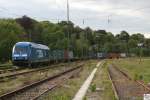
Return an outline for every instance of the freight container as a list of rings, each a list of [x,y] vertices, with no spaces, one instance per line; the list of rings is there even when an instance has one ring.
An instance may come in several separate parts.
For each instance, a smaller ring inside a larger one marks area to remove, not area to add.
[[[118,58],[116,59],[120,58],[120,54],[118,53],[109,53],[108,56],[109,59],[111,59]]]
[[[64,56],[64,51],[62,50],[58,50],[57,53],[57,58],[58,60],[62,60]]]
[[[69,58],[69,54],[67,50],[64,50],[64,60],[68,60]]]
[[[107,57],[107,53],[99,52],[97,54],[97,58],[99,59],[103,59]]]
[[[120,57],[122,58],[126,58],[126,56],[127,58],[126,53],[120,53]]]
[[[94,59],[97,58],[96,55],[97,57],[96,53],[92,52],[89,52],[88,55],[90,59]]]
[[[69,51],[69,59],[72,60],[74,58],[73,51]]]

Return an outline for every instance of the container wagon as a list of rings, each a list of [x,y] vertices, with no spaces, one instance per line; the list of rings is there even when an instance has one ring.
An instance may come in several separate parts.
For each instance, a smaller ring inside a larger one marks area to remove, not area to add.
[[[12,51],[12,61],[14,65],[26,65],[30,66],[34,64],[40,64],[38,63],[45,64],[46,64],[58,62],[65,62],[69,60],[72,61],[74,60],[74,56],[72,51],[64,50],[50,50],[47,45],[38,44],[30,42],[19,42],[15,44]]]

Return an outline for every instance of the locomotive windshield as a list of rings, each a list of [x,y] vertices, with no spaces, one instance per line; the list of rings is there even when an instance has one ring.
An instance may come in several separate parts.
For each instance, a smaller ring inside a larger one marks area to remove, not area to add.
[[[16,46],[14,50],[14,54],[27,54],[28,47],[26,46]]]

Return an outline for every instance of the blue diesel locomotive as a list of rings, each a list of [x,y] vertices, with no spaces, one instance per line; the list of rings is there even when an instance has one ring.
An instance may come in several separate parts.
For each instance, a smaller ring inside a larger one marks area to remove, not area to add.
[[[28,64],[28,66],[31,66],[31,64],[38,63],[49,62],[49,51],[50,51],[48,47],[44,45],[40,44],[38,44],[30,42],[19,42],[15,44],[13,48],[12,55],[12,61],[14,65],[17,65]]]

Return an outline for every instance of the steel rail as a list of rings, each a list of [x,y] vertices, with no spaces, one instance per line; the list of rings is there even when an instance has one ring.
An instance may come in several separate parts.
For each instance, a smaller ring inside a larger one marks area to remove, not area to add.
[[[19,95],[19,93],[23,93],[29,90],[30,89],[40,85],[41,84],[45,83],[45,82],[53,80],[60,77],[61,76],[70,73],[68,72],[72,72],[82,67],[84,65],[82,64],[78,65],[77,67],[69,69],[70,70],[65,71],[53,76],[47,78],[39,81],[37,82],[35,82],[29,85],[25,86],[13,91],[0,96],[0,100],[13,100],[10,98],[14,98],[16,95]],[[51,86],[48,90],[44,91],[44,93],[48,91],[49,90],[50,90],[56,86],[54,83],[53,86]],[[33,99],[31,100],[36,99],[41,95],[43,94],[43,93],[41,94],[36,96],[32,98]]]

